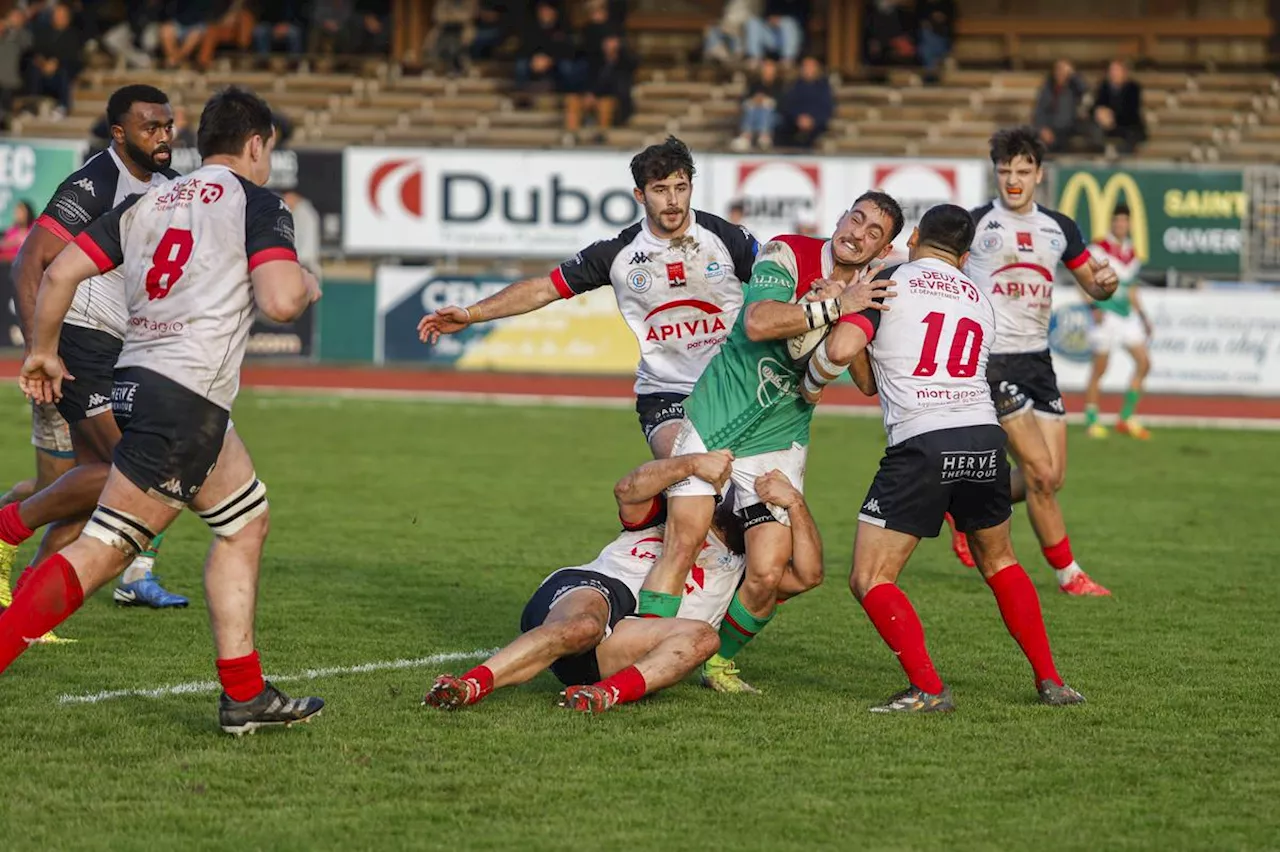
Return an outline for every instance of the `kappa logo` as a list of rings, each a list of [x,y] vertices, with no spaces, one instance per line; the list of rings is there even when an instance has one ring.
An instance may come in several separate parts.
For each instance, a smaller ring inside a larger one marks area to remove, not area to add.
[[[989,222],[985,229],[985,230],[989,231],[1002,230],[1003,228],[999,221],[994,219]]]
[[[881,509],[878,503],[878,498],[870,498],[864,505],[861,510],[878,515],[881,514]]]
[[[93,393],[89,397],[87,403],[89,408],[92,409],[101,406],[109,405],[111,401],[109,398],[101,394]]]
[[[651,259],[649,254],[644,252],[635,252],[630,261],[630,265],[646,264],[650,263]]]
[[[178,496],[183,496],[184,492],[182,483],[177,478],[170,478],[158,486],[158,490],[163,491]]]
[[[373,211],[381,215],[389,215],[393,210],[387,209],[392,201],[399,201],[399,211],[417,219],[423,218],[423,166],[417,158],[392,159],[381,163],[370,174],[368,186],[368,200]]]
[[[87,178],[82,178],[82,179],[75,181],[73,185],[78,187],[87,192],[92,196],[96,198],[95,186],[91,180]]]

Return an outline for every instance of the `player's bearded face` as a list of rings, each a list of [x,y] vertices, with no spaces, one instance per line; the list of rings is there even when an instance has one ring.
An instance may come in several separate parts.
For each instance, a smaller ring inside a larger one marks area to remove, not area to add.
[[[135,104],[127,116],[123,128],[123,146],[128,157],[135,163],[152,172],[157,172],[169,166],[171,159],[171,143],[173,131],[173,113],[169,104],[142,104]]]
[[[1011,160],[997,165],[996,176],[1001,198],[1006,206],[1015,210],[1027,207],[1034,201],[1035,188],[1042,180],[1042,169],[1026,156],[1019,155]]]
[[[843,266],[863,267],[883,254],[892,241],[892,220],[871,201],[861,201],[842,217],[832,238],[832,252],[837,263]]]
[[[690,180],[681,173],[674,173],[666,178],[649,182],[645,187],[642,193],[637,189],[638,200],[642,202],[652,230],[659,236],[674,235],[685,227],[690,210],[692,188]]]

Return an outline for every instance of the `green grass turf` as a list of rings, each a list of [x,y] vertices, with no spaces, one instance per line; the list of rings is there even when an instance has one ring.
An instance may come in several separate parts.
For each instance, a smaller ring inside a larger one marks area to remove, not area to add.
[[[60,706],[58,696],[214,679],[207,620],[199,606],[185,612],[119,611],[100,593],[61,630],[79,645],[34,648],[0,678],[0,846],[7,850],[118,849],[662,848],[666,849],[961,848],[1275,848],[1280,842],[1280,733],[1273,696],[1280,591],[1273,521],[1280,501],[1277,434],[1158,430],[1152,442],[1089,442],[1073,428],[1069,483],[1063,497],[1076,554],[1116,595],[1110,600],[1069,600],[1056,593],[1021,510],[1015,524],[1016,545],[1040,590],[1061,670],[1090,699],[1087,706],[1056,711],[1035,705],[1031,676],[982,581],[954,562],[944,538],[922,544],[902,581],[922,616],[939,670],[953,687],[960,711],[948,718],[873,718],[866,708],[903,686],[900,669],[846,589],[854,516],[879,457],[882,435],[875,420],[819,417],[808,472],[808,494],[827,543],[828,584],[791,604],[739,661],[764,696],[717,696],[689,684],[599,718],[576,717],[553,706],[558,686],[548,675],[453,716],[423,710],[418,701],[435,673],[469,664],[326,676],[286,688],[323,695],[330,704],[315,725],[236,739],[217,733],[212,693]],[[616,531],[609,487],[645,451],[631,412],[303,399],[246,394],[234,415],[271,490],[273,528],[262,577],[259,644],[270,674],[493,647],[513,637],[523,603],[546,572],[590,560]],[[171,588],[199,597],[199,565],[209,534],[188,514],[166,542],[160,571]],[[27,418],[15,393],[0,391],[0,472],[10,480],[30,475]]]

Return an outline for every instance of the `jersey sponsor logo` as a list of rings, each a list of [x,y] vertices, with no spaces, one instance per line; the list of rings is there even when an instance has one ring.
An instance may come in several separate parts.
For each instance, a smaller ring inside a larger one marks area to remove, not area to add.
[[[198,197],[205,203],[212,203],[204,200],[206,192],[216,187],[217,197],[221,197],[222,187],[216,184],[204,183],[196,177],[177,181],[171,185],[169,189],[157,197],[154,202],[154,209],[158,212],[190,206]]]
[[[712,260],[708,263],[704,272],[704,277],[708,284],[719,284],[726,277],[727,273],[725,266],[717,261]]]
[[[630,261],[630,265],[646,264],[650,263],[651,259],[649,254],[644,252],[635,252]]]
[[[941,451],[941,483],[961,482],[988,483],[996,482],[998,471],[997,449],[976,451]]]
[[[975,303],[979,301],[977,289],[972,283],[959,276],[935,270],[920,270],[917,277],[909,278],[909,288],[912,293],[927,295],[938,295],[955,300],[963,298]]]
[[[979,246],[984,252],[993,253],[998,252],[1003,246],[1003,238],[999,233],[989,232],[983,234],[979,240]]]
[[[659,537],[647,537],[639,540],[636,544],[629,552],[632,557],[644,560],[656,560],[660,557],[656,548],[663,543],[663,538]],[[651,546],[645,547],[646,543]]]
[[[926,407],[959,405],[963,405],[983,399],[989,399],[989,389],[928,386],[916,389],[916,400]]]
[[[153,320],[144,316],[138,315],[129,317],[129,327],[145,336],[163,337],[182,334],[185,330],[185,323],[180,320],[170,322]]]
[[[683,261],[666,263],[666,272],[668,285],[672,287],[684,287],[687,283]]]
[[[214,183],[209,183],[201,186],[199,192],[201,202],[205,204],[213,204],[220,200],[224,193],[224,189],[220,184]]]
[[[644,339],[648,342],[664,343],[670,340],[682,341],[687,340],[691,341],[685,348],[692,349],[721,342],[727,333],[727,327],[721,315],[721,309],[712,303],[693,299],[682,299],[662,304],[645,315],[645,322],[649,325]],[[674,322],[653,322],[661,313],[682,308],[691,308],[701,311],[707,315],[690,320]]]
[[[1034,246],[1033,237],[1032,232],[1020,231],[1016,233],[1017,247],[1018,251],[1023,252],[1030,252],[1034,251]]]
[[[53,212],[57,219],[66,224],[76,226],[88,224],[94,219],[80,203],[75,193],[68,189],[55,198],[52,205]]]
[[[92,197],[97,197],[93,181],[86,177],[79,180],[75,181],[73,185],[78,187],[87,192]]]
[[[647,291],[651,288],[653,281],[651,273],[645,269],[633,269],[627,274],[626,279],[628,287],[634,292],[639,293],[643,293]]]
[[[773,357],[766,356],[760,359],[757,366],[758,381],[757,394],[758,403],[763,409],[772,406],[796,393],[796,382],[782,363]]]
[[[422,185],[423,181],[423,169],[421,161],[415,158],[389,160],[379,164],[370,174],[368,186],[368,200],[373,212],[383,215],[387,212],[384,208],[394,200],[399,202],[399,209],[413,218],[422,219],[424,214]]]

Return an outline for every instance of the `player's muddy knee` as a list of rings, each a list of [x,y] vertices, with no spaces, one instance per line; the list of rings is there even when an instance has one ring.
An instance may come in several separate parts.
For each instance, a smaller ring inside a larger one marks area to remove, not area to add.
[[[558,645],[563,654],[578,654],[595,647],[605,638],[604,624],[595,617],[584,613],[564,620],[555,622],[553,626]]]
[[[706,622],[694,622],[689,631],[690,647],[693,654],[701,661],[705,661],[718,652],[720,645],[720,640],[717,630],[713,628]]]

